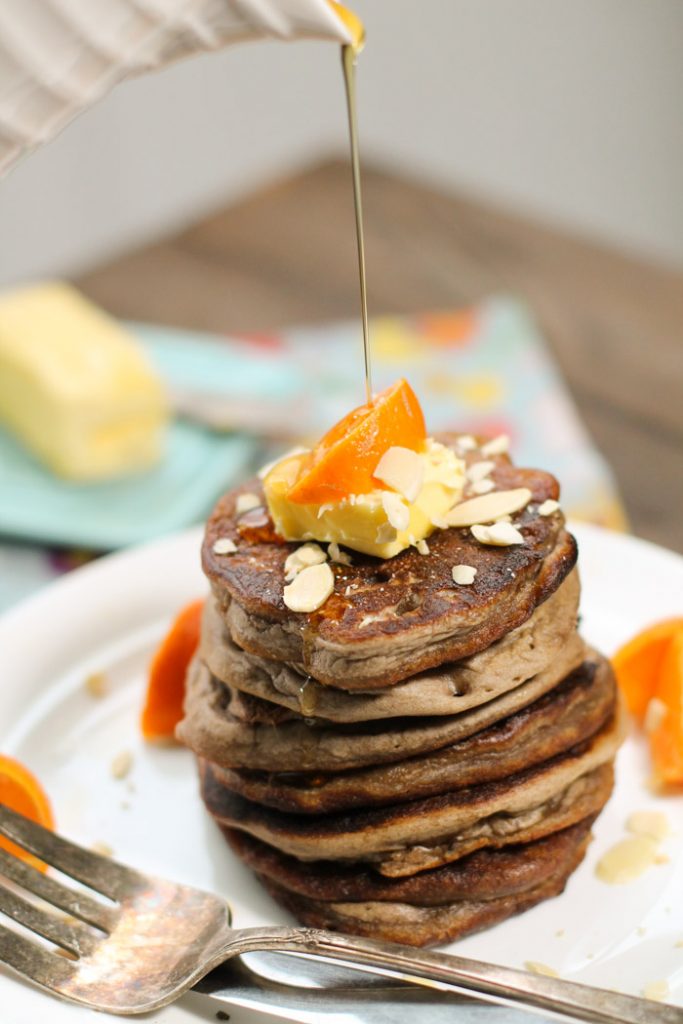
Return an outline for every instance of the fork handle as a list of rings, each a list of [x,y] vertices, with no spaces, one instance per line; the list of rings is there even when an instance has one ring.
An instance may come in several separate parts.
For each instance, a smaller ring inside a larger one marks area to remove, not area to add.
[[[301,953],[352,964],[375,973],[389,972],[402,980],[428,986],[437,982],[494,1003],[551,1013],[569,1020],[587,1021],[591,1024],[683,1024],[683,1010],[648,1000],[555,978],[443,953],[425,951],[389,942],[344,935],[312,928],[267,927],[242,929],[233,934],[225,949],[233,955],[254,951]]]

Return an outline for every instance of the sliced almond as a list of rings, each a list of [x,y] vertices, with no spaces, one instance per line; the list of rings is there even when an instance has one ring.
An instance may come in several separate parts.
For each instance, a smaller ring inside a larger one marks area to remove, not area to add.
[[[350,555],[346,552],[342,550],[336,542],[330,542],[328,546],[328,555],[331,561],[342,565],[351,566],[353,563]]]
[[[90,848],[93,852],[106,857],[110,857],[113,855],[114,851],[110,844],[102,841],[97,841],[92,844]]]
[[[418,553],[425,556],[430,554],[430,550],[427,541],[424,539],[419,539],[415,545]]]
[[[388,521],[379,526],[376,532],[376,543],[380,544],[391,543],[397,539],[397,530]]]
[[[524,544],[524,537],[516,527],[509,523],[501,522],[489,526],[476,524],[471,527],[471,532],[476,539],[481,543],[494,546],[510,546],[520,544]]]
[[[502,434],[485,443],[481,448],[482,455],[489,457],[495,455],[505,454],[509,449],[509,436]]]
[[[314,611],[321,607],[333,592],[334,588],[334,575],[328,563],[323,563],[309,566],[301,570],[290,584],[284,588],[283,598],[286,606],[294,612],[309,613]]]
[[[560,507],[559,502],[553,499],[547,499],[539,506],[538,511],[539,515],[544,516],[549,516],[558,511]]]
[[[626,830],[634,834],[648,836],[656,841],[661,841],[669,836],[671,831],[668,819],[664,813],[659,811],[634,811],[628,817],[626,823]]]
[[[646,983],[642,989],[642,994],[645,998],[653,1001],[664,1002],[667,998],[669,994],[669,985],[667,979],[658,979]]]
[[[97,698],[105,697],[110,691],[111,687],[111,682],[108,676],[105,672],[94,672],[88,675],[85,680],[85,688],[90,695]]]
[[[524,508],[531,499],[531,491],[527,488],[517,488],[505,491],[496,491],[484,496],[469,499],[454,506],[447,514],[446,519],[447,525],[454,527],[463,527],[492,522],[501,516],[514,513]]]
[[[489,493],[495,489],[495,483],[491,479],[485,478],[476,481],[470,485],[470,491],[477,495],[481,495]]]
[[[455,445],[461,452],[471,451],[477,448],[477,440],[471,435],[461,435],[456,438]]]
[[[388,521],[393,528],[398,531],[406,530],[410,521],[410,512],[406,504],[398,494],[393,492],[382,492],[382,505]]]
[[[132,768],[133,762],[133,755],[129,750],[124,750],[114,757],[111,763],[110,769],[113,777],[117,779],[122,779],[126,777]]]
[[[291,581],[296,576],[304,569],[308,567],[323,563],[327,560],[327,554],[318,544],[312,543],[307,543],[298,548],[287,557],[284,568],[287,581]]]
[[[246,492],[241,494],[237,498],[235,508],[237,515],[241,515],[263,504],[262,499],[256,494],[252,492]]]
[[[464,564],[460,564],[452,567],[452,577],[455,584],[462,585],[468,585],[472,584],[477,573],[477,568],[475,567]]]
[[[227,537],[217,538],[212,547],[213,552],[218,555],[226,555],[233,554],[237,551],[237,547],[233,540]]]
[[[548,965],[541,962],[528,960],[524,962],[524,969],[535,974],[550,977],[558,978],[559,976],[558,972],[553,968]]]
[[[466,469],[466,476],[469,481],[473,482],[481,480],[488,476],[495,467],[494,461],[484,460],[473,463]]]
[[[424,462],[416,452],[401,446],[391,446],[382,456],[374,471],[373,476],[400,494],[410,503],[416,500],[422,488],[424,476]]]

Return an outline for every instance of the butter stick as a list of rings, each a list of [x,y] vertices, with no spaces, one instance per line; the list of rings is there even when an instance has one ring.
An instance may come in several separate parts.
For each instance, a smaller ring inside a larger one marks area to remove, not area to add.
[[[67,284],[54,282],[19,289],[0,295],[0,423],[11,431],[29,451],[56,474],[77,481],[96,481],[141,471],[159,460],[169,413],[162,383],[138,343],[125,329]]]

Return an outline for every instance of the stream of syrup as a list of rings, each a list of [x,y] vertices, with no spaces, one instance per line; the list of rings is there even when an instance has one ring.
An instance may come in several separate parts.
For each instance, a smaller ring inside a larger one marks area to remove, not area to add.
[[[365,43],[365,33],[362,24],[354,14],[339,4],[333,4],[335,11],[352,33],[352,43],[342,46],[342,65],[347,104],[352,172],[354,205],[357,242],[363,338],[365,384],[366,400],[369,405],[372,399],[372,386],[367,301],[366,274],[359,155],[356,91],[356,68],[357,58]]]

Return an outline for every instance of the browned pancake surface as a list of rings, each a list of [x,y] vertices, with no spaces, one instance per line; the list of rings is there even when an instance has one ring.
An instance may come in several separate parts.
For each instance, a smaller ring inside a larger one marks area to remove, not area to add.
[[[317,613],[293,614],[283,602],[285,560],[296,545],[244,537],[235,509],[238,493],[253,492],[264,498],[261,482],[255,478],[220,499],[207,524],[202,553],[203,567],[235,641],[242,647],[258,655],[299,662],[320,682],[346,689],[364,689],[390,685],[421,671],[480,651],[529,618],[536,606],[554,592],[576,563],[576,543],[564,529],[562,515],[538,516],[537,504],[559,495],[558,483],[549,473],[514,467],[505,456],[496,456],[492,478],[499,489],[529,487],[534,500],[515,520],[525,538],[525,544],[503,548],[482,545],[465,529],[436,530],[429,540],[430,554],[424,557],[411,548],[386,561],[353,552],[353,566],[334,566],[336,581],[335,592]],[[455,564],[470,564],[478,570],[473,586],[454,587],[451,572]],[[237,544],[237,552],[229,557],[215,555],[212,544],[220,537],[229,537]]]
[[[307,676],[302,666],[260,657],[244,651],[234,643],[212,600],[207,601],[202,620],[199,656],[215,678],[229,684],[232,691],[237,690],[282,706],[307,718],[325,719],[341,723],[409,716],[453,715],[491,700],[552,667],[556,679],[561,679],[580,663],[584,646],[576,632],[580,587],[578,574],[575,569],[548,599],[535,609],[529,619],[484,650],[470,657],[423,672],[395,685],[367,692],[343,690],[321,684]],[[253,714],[249,721],[258,721]]]
[[[623,734],[623,723],[621,719],[609,723],[589,741],[541,765],[535,766],[505,780],[491,782],[440,795],[379,808],[368,808],[319,816],[288,814],[246,800],[220,783],[208,763],[200,761],[203,798],[209,811],[221,825],[242,829],[291,855],[304,860],[376,860],[383,864],[393,861],[395,851],[402,853],[409,847],[422,851],[454,835],[476,839],[476,846],[461,845],[451,860],[481,846],[496,845],[494,840],[500,837],[514,843],[516,831],[543,821],[551,809],[559,807],[564,815],[587,789],[589,796],[597,786],[592,781],[593,775],[611,762]],[[555,831],[598,809],[590,806],[584,813],[547,830]],[[416,870],[433,865],[424,864]]]
[[[421,906],[438,906],[458,900],[486,901],[523,892],[544,882],[573,862],[576,850],[586,843],[594,817],[587,817],[574,825],[533,842],[512,845],[499,849],[482,849],[451,864],[407,877],[386,878],[361,863],[352,865],[322,861],[301,862],[242,832],[225,828],[224,833],[232,849],[247,866],[284,889],[312,900],[336,902],[359,901],[400,902]]]
[[[507,777],[551,758],[585,740],[602,727],[615,710],[615,682],[608,661],[586,661],[556,688],[527,707],[459,742],[433,753],[363,770],[331,773],[266,773],[212,768],[217,781],[248,799],[283,811],[318,814],[358,807],[378,806],[430,796]]]
[[[482,900],[468,897],[438,906],[416,906],[408,903],[371,901],[359,902],[323,902],[299,895],[279,885],[267,876],[259,876],[271,895],[305,925],[391,941],[419,947],[447,943],[492,926],[562,893],[568,878],[584,857],[589,839],[587,835],[582,842],[577,844],[566,859],[558,863],[554,872],[534,886],[499,897]]]
[[[195,660],[189,671],[185,699],[185,716],[176,729],[176,736],[199,756],[224,768],[242,768],[270,771],[317,772],[342,771],[374,764],[391,763],[445,747],[477,732],[527,706],[556,686],[568,672],[563,658],[515,688],[481,704],[450,716],[397,718],[339,725],[318,719],[305,720],[288,712],[289,718],[276,724],[239,719],[230,713],[231,696],[227,686],[212,679],[205,666]],[[571,669],[592,656],[579,640],[578,647],[572,642]]]

